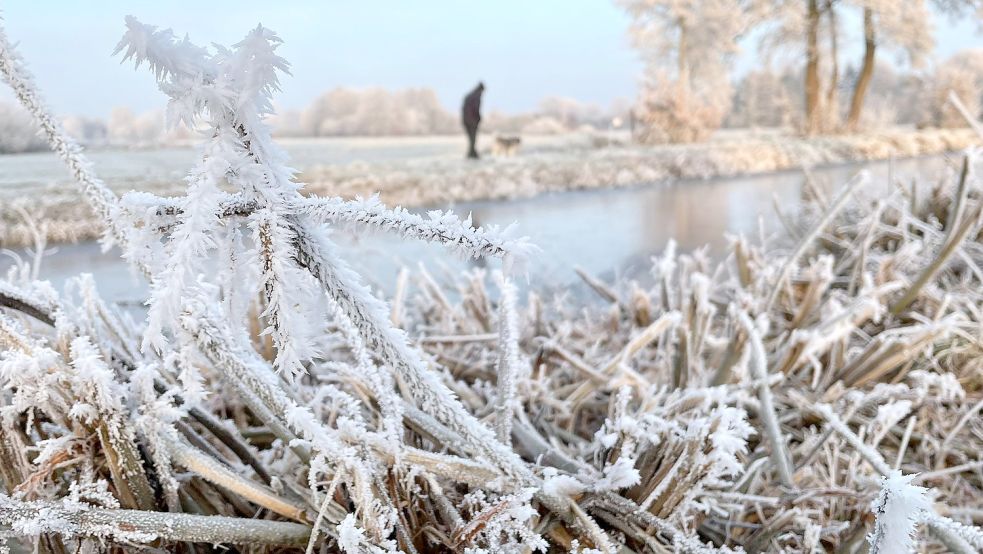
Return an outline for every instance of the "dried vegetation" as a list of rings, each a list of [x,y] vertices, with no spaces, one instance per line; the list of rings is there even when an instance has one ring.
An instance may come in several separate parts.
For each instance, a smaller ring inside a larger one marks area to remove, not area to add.
[[[981,227],[983,196],[975,153],[930,191],[901,187],[878,199],[863,198],[853,182],[832,200],[817,192],[810,217],[789,230],[792,246],[763,237],[734,237],[727,258],[713,263],[701,251],[681,255],[671,246],[653,262],[654,287],[588,279],[601,298],[592,306],[530,293],[520,304],[509,267],[531,253],[525,242],[442,215],[428,220],[370,203],[300,197],[261,125],[262,99],[275,85],[275,36],[260,27],[234,48],[212,54],[131,20],[126,54],[150,63],[166,92],[216,130],[189,180],[188,196],[174,200],[135,194],[121,200],[100,182],[48,113],[5,36],[0,33],[0,69],[75,176],[80,191],[107,227],[107,235],[153,283],[148,324],[138,325],[102,301],[85,275],[58,293],[24,266],[0,283],[0,478],[0,523],[14,540],[32,541],[37,551],[58,553],[98,547],[203,550],[218,542],[242,551],[447,552],[862,552],[909,548],[913,532],[923,552],[975,552],[983,548],[980,505],[983,500],[983,315]],[[503,258],[503,272],[466,274],[448,289],[425,273],[403,280],[389,308],[370,294],[333,251],[324,223],[381,227],[411,238],[442,242],[468,256]],[[213,278],[202,259],[214,256],[229,266]],[[216,175],[236,186],[234,194],[216,189]]]

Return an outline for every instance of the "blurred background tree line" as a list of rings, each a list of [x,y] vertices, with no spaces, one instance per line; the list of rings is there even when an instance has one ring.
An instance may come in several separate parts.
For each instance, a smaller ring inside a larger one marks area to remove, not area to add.
[[[945,100],[950,90],[956,92],[974,115],[983,111],[983,48],[967,48],[944,60],[930,60],[937,35],[953,22],[967,17],[983,22],[983,0],[614,0],[629,16],[628,38],[645,64],[637,98],[621,99],[603,107],[560,96],[547,96],[529,113],[486,112],[482,132],[518,134],[556,134],[579,130],[632,129],[635,139],[649,143],[704,141],[719,128],[775,128],[806,135],[869,131],[891,126],[962,127],[966,122]],[[399,90],[341,87],[323,93],[302,109],[280,109],[271,122],[277,135],[291,137],[460,135],[458,106],[443,106],[434,90],[425,87]],[[105,119],[69,117],[63,121],[68,131],[89,145],[149,147],[187,141],[192,135],[186,128],[166,128],[162,109],[138,114],[119,106]],[[26,113],[11,103],[0,102],[0,153],[45,149]],[[740,75],[733,67],[741,47],[755,47],[757,65]]]
[[[618,0],[631,17],[630,38],[647,65],[638,105],[642,140],[650,142],[688,142],[702,140],[719,127],[791,127],[806,135],[856,131],[894,124],[949,127],[966,123],[945,100],[950,90],[955,91],[974,114],[980,113],[983,90],[983,50],[965,50],[927,70],[924,62],[934,47],[935,13],[951,21],[968,16],[979,21],[983,13],[981,0],[651,0]],[[731,66],[743,39],[756,36],[762,65],[733,83]],[[860,57],[841,69],[844,41],[861,40]],[[893,56],[897,64],[887,62]]]

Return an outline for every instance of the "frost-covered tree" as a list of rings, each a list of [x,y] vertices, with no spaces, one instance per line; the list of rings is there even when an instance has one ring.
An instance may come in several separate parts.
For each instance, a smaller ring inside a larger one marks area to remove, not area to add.
[[[391,91],[379,88],[357,89],[337,88],[318,96],[300,115],[297,124],[303,136],[386,136],[438,134],[458,131],[459,126],[456,120],[440,103],[434,91],[426,88]]]
[[[789,125],[792,120],[792,103],[788,89],[782,75],[768,70],[749,71],[737,84],[732,104],[732,109],[727,118],[727,126],[732,127],[781,127]]]
[[[646,65],[646,79],[640,98],[640,118],[645,127],[642,138],[646,140],[681,142],[699,140],[720,126],[729,107],[731,89],[727,62],[737,51],[738,39],[748,31],[760,15],[760,3],[752,0],[703,0],[696,2],[676,0],[618,0],[631,18],[630,37]]]
[[[849,108],[845,116],[847,128],[856,130],[863,120],[863,110],[877,65],[877,51],[890,51],[915,67],[922,62],[933,46],[933,17],[929,5],[934,5],[935,11],[955,17],[971,13],[980,7],[979,0],[956,0],[946,1],[916,0],[909,2],[895,2],[886,0],[773,0],[762,40],[762,49],[771,54],[791,55],[796,66],[804,59],[802,98],[804,108],[802,127],[806,135],[840,129],[840,110],[837,98],[840,88],[839,53],[838,44],[844,39],[861,38],[864,44],[863,55],[858,73],[847,81],[852,85]],[[862,29],[847,29],[842,27],[841,22],[850,20],[848,12],[862,21]],[[824,42],[829,44],[828,50],[823,47]]]
[[[983,50],[975,49],[958,53],[942,63],[925,79],[918,103],[924,111],[920,121],[920,125],[950,128],[966,127],[967,123],[962,114],[947,100],[951,91],[959,97],[971,114],[979,118],[983,117]]]
[[[116,107],[111,110],[106,126],[107,135],[110,142],[117,145],[132,146],[144,146],[156,144],[161,141],[164,130],[164,115],[162,111],[156,110],[137,115],[130,109],[126,107]]]
[[[22,107],[0,101],[0,154],[25,152],[41,150],[45,148],[45,142],[38,134],[29,114]]]
[[[71,136],[76,137],[84,144],[102,144],[106,142],[108,137],[108,132],[106,124],[101,119],[76,116],[70,116],[65,118],[62,122],[64,128]]]
[[[803,67],[801,78],[802,117],[799,123],[801,128],[807,135],[822,132],[836,127],[838,118],[836,110],[839,73],[838,63],[839,21],[836,10],[840,8],[840,0],[775,0],[770,2],[761,41],[761,49],[770,56],[782,56],[790,60],[794,68]],[[824,39],[829,45],[829,52],[824,52],[823,45]],[[825,87],[823,73],[827,74]]]
[[[933,46],[930,12],[926,0],[914,0],[903,2],[896,2],[888,0],[861,0],[857,3],[863,13],[864,54],[860,71],[854,86],[846,125],[851,130],[856,130],[859,126],[866,96],[872,79],[876,64],[876,54],[878,50],[893,49],[904,53],[913,65],[919,65]]]

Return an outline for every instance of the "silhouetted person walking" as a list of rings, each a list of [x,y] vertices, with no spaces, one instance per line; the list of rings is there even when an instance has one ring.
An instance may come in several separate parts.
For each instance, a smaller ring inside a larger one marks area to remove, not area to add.
[[[467,155],[468,159],[476,159],[479,157],[476,149],[476,140],[478,129],[481,119],[480,109],[481,101],[481,97],[484,90],[483,82],[479,82],[477,86],[464,98],[464,102],[462,108],[462,122],[468,136],[469,144],[469,149]]]

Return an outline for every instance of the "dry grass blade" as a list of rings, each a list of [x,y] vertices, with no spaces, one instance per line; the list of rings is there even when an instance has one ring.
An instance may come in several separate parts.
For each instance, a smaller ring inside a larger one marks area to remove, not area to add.
[[[742,312],[738,316],[741,324],[750,338],[752,375],[757,384],[758,396],[760,403],[760,417],[763,423],[764,430],[771,443],[773,459],[780,479],[783,485],[790,488],[794,487],[792,479],[792,468],[788,458],[787,447],[787,442],[781,431],[772,396],[767,367],[766,353],[758,330],[747,314]]]
[[[983,212],[983,204],[977,203],[970,214],[963,219],[951,221],[949,231],[940,251],[930,264],[922,270],[903,296],[890,306],[891,313],[897,315],[909,307],[917,298],[922,288],[929,283],[956,251],[977,225],[980,217]],[[959,185],[960,192],[953,210],[954,217],[965,212],[963,204],[968,201],[967,195],[962,191],[966,190],[970,167],[969,156],[964,159]]]
[[[801,239],[793,252],[785,261],[766,301],[763,308],[763,312],[769,312],[784,289],[792,269],[818,236],[827,228],[841,210],[846,206],[847,202],[854,193],[854,189],[860,186],[869,179],[865,173],[861,173],[849,183],[843,187],[839,195],[833,203],[824,213],[822,219],[813,226],[810,232]]]
[[[238,475],[229,468],[214,460],[204,453],[177,439],[168,442],[167,447],[175,463],[186,468],[208,481],[216,484],[256,504],[295,521],[309,522],[305,507],[296,505],[277,496],[273,491],[249,481]]]

